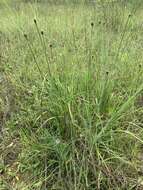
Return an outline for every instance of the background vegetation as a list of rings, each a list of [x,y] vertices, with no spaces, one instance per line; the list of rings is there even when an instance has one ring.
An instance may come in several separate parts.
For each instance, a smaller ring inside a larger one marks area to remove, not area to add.
[[[113,2],[97,1],[90,3],[75,1],[71,4],[67,1],[54,1],[49,1],[45,4],[28,1],[10,1],[0,1],[0,135],[0,190],[97,190],[127,190],[143,188],[143,156],[142,152],[143,136],[143,71],[142,67],[143,53],[143,46],[142,1],[117,1]]]

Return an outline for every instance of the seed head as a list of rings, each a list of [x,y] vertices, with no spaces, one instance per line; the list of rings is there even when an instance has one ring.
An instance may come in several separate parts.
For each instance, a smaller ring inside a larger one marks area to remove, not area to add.
[[[95,26],[94,25],[93,21],[92,23],[91,21],[91,27]]]
[[[44,35],[44,31],[41,31],[41,35]]]
[[[106,71],[106,75],[108,76],[109,75],[109,71]]]
[[[27,39],[27,34],[24,34],[25,39]]]
[[[98,24],[101,24],[101,21],[99,21]]]
[[[37,24],[37,20],[35,19],[34,18],[34,23]]]
[[[129,14],[129,18],[130,17],[133,15]]]
[[[51,48],[54,46],[51,44],[48,46]]]

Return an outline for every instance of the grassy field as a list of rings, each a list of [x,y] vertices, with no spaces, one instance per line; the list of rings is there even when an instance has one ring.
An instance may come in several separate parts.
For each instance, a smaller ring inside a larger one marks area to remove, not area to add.
[[[103,1],[91,3],[72,3],[56,1],[50,1],[50,3],[29,3],[25,1],[2,1],[0,3],[0,190],[143,190],[143,184],[143,19],[143,3],[135,0],[112,2]]]

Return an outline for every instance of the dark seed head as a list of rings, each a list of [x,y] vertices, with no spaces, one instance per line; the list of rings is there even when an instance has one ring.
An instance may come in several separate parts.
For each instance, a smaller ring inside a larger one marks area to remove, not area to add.
[[[24,36],[27,40],[27,34],[24,34]]]
[[[91,27],[95,26],[94,25],[93,21],[92,23],[91,21]]]
[[[133,15],[129,14],[129,18],[130,17]]]
[[[51,44],[48,46],[51,48],[54,46]]]
[[[141,64],[139,64],[139,68],[141,68]]]
[[[98,24],[101,24],[101,21],[99,21]]]
[[[35,18],[34,21],[35,25],[37,22],[37,20]]]
[[[41,35],[44,35],[44,31],[41,31]]]
[[[106,75],[109,75],[109,73],[110,72],[106,71]]]

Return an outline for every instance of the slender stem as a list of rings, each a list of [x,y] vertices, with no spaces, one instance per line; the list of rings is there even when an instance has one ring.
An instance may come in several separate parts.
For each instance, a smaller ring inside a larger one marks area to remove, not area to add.
[[[25,38],[27,42],[28,46],[30,50],[34,60],[39,72],[42,79],[43,79],[43,74],[40,68],[35,55],[31,45],[26,35]]]
[[[38,33],[41,44],[41,45],[43,48],[46,61],[46,62],[48,66],[48,70],[50,77],[51,75],[51,71],[48,58],[47,59],[46,46],[45,41],[43,36],[42,38],[43,34],[41,34],[41,33],[38,26],[37,22],[34,18],[35,27],[36,25],[37,33]],[[43,32],[42,31],[42,33],[43,33]]]

